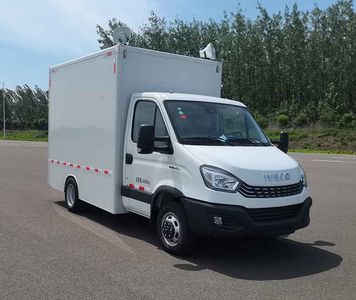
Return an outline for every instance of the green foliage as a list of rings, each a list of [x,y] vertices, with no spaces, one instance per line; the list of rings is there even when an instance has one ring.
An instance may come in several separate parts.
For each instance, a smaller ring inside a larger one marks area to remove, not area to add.
[[[31,131],[20,131],[14,130],[16,131],[7,131],[6,134],[6,139],[9,140],[13,140],[32,141],[41,141],[45,142],[48,141],[48,135],[47,131],[29,130]],[[0,132],[0,140],[2,140],[3,136],[2,132]]]
[[[24,130],[28,130],[32,128],[32,123],[29,121],[24,121],[23,128],[24,126]]]
[[[356,16],[352,0],[339,0],[324,10],[316,7],[310,12],[300,11],[296,5],[272,15],[259,4],[259,15],[253,20],[246,17],[241,10],[226,14],[221,21],[204,21],[184,21],[177,18],[169,22],[152,12],[148,20],[134,35],[130,45],[197,57],[200,49],[212,41],[216,47],[218,60],[224,60],[222,96],[241,101],[259,115],[273,117],[278,114],[285,114],[298,126],[304,126],[308,123],[314,123],[320,118],[323,126],[332,126],[334,121],[349,112],[356,113]],[[112,29],[123,23],[113,18],[109,22],[107,30],[97,24],[98,40],[101,49],[112,45]],[[306,115],[301,115],[301,110]]]
[[[335,124],[335,119],[334,121],[335,116],[333,112],[329,110],[323,110],[320,115],[320,120],[321,124],[325,127],[333,127]]]
[[[338,127],[342,129],[356,129],[355,122],[356,124],[356,118],[354,114],[352,113],[347,113],[343,114],[337,124],[338,124]]]
[[[269,125],[269,120],[266,118],[260,115],[256,115],[255,118],[258,123],[263,129],[267,129]]]
[[[32,127],[33,129],[37,129],[38,131],[38,120],[34,120],[32,123]]]
[[[11,124],[11,129],[14,130],[18,130],[22,129],[22,124],[21,122],[17,120],[13,120]]]
[[[276,120],[278,123],[278,124],[281,128],[285,128],[289,126],[290,124],[290,120],[288,116],[284,114],[279,114],[281,115],[277,115]]]
[[[26,85],[22,86],[17,86],[15,90],[5,90],[6,126],[9,129],[25,129],[27,130],[33,128],[38,129],[38,124],[34,124],[34,120],[44,119],[47,124],[48,112],[48,93],[44,91],[37,87],[37,86],[33,89]],[[0,114],[2,117],[2,105],[0,105]],[[1,96],[3,91],[0,91]],[[43,127],[46,129],[46,126]]]
[[[306,113],[303,112],[301,113],[296,117],[294,121],[296,126],[299,127],[303,127],[307,126],[309,121],[307,116]]]

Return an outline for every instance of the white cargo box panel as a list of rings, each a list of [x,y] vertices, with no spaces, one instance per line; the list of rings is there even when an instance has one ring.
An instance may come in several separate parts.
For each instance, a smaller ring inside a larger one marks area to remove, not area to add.
[[[219,97],[221,88],[221,62],[205,60],[133,47],[119,45],[98,52],[51,68],[50,73],[49,106],[49,184],[58,190],[63,191],[66,178],[70,175],[76,178],[79,186],[79,198],[112,213],[124,213],[120,193],[124,158],[123,151],[126,121],[130,98],[133,93],[140,92],[173,92],[197,94]]]
[[[116,97],[117,82],[113,69],[114,56],[103,52],[61,65],[50,69],[49,110],[49,143],[48,147],[49,159],[49,181],[50,185],[63,192],[65,181],[68,175],[74,176],[79,186],[79,197],[87,202],[100,207],[108,211],[114,211],[115,181],[114,177],[115,155]]]

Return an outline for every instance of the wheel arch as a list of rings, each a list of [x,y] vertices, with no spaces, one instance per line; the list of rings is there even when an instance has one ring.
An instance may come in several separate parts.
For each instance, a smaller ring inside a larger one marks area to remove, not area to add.
[[[155,223],[156,219],[157,219],[158,213],[164,202],[175,201],[181,202],[180,201],[180,199],[184,197],[184,194],[178,189],[174,187],[166,185],[164,185],[156,189],[152,196],[151,204],[150,223],[151,225]]]

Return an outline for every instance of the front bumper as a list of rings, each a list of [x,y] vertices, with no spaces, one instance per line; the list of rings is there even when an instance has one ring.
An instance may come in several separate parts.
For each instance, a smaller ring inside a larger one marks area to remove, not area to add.
[[[312,204],[312,198],[308,197],[303,203],[288,206],[268,208],[248,209],[241,206],[214,204],[190,198],[183,198],[182,201],[187,215],[189,226],[194,233],[204,236],[226,237],[247,236],[279,236],[293,233],[295,230],[303,228],[309,225],[310,220],[309,215],[309,211]],[[214,217],[221,218],[222,224],[217,225],[214,221]]]

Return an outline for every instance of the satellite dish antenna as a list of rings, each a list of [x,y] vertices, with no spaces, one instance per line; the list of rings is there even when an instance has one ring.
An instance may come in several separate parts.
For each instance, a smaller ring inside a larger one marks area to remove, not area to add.
[[[113,38],[114,44],[119,44],[119,43],[123,44],[128,45],[131,38],[131,31],[129,27],[125,26],[122,26],[114,28],[113,33]]]
[[[207,59],[216,60],[216,52],[214,47],[212,43],[210,42],[205,48],[199,51],[200,57],[203,58]]]

